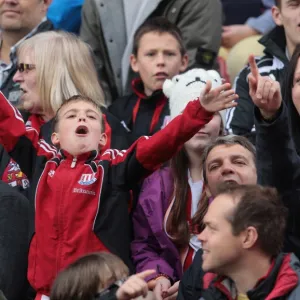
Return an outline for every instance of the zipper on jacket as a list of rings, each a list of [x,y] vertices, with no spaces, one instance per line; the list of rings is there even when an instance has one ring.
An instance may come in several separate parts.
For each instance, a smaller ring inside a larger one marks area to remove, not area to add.
[[[71,168],[75,168],[77,160],[77,157],[74,157],[71,164]]]

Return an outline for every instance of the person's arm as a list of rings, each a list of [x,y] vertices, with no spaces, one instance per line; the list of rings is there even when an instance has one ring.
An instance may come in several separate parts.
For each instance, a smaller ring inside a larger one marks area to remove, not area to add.
[[[132,256],[137,272],[141,272],[148,269],[152,269],[156,271],[145,279],[147,281],[150,288],[153,289],[157,299],[160,299],[162,292],[166,292],[171,287],[172,283],[179,279],[175,273],[174,266],[171,266],[160,254],[163,250],[153,235],[152,231],[147,221],[147,217],[142,209],[140,208],[140,204],[138,203],[133,217],[134,239],[131,244]],[[154,212],[158,214],[151,217],[160,218],[161,212]]]
[[[236,24],[225,26],[223,26],[222,41],[222,45],[226,48],[231,48],[239,42],[245,38],[260,34],[265,34],[272,30],[276,26],[273,20],[271,9],[271,7],[275,4],[273,0],[267,0],[263,1],[266,9],[260,16],[256,17],[252,17],[247,20],[244,24]]]
[[[127,188],[135,184],[140,180],[153,172],[163,163],[169,160],[183,145],[187,141],[192,137],[206,124],[211,120],[214,112],[238,105],[234,101],[237,97],[233,90],[229,90],[230,84],[224,84],[212,90],[211,89],[211,82],[206,84],[205,91],[199,99],[189,102],[182,114],[175,118],[164,128],[150,137],[141,137],[126,151],[107,150],[101,157],[102,160],[110,160],[112,165],[112,172],[115,172],[116,184],[125,188]]]
[[[294,187],[300,186],[300,158],[297,153],[289,128],[288,115],[286,106],[283,102],[274,119],[270,121],[265,121],[258,107],[255,108],[256,141],[257,161],[258,183],[264,185],[276,187],[281,194],[283,194],[289,191]]]
[[[271,9],[267,9],[263,14],[258,17],[254,18],[253,17],[248,19],[245,24],[246,25],[253,29],[258,33],[263,35],[267,33],[273,29],[276,26],[273,19]]]
[[[151,228],[150,224],[157,224],[157,230],[163,233],[163,228],[159,228],[162,224],[168,201],[172,191],[166,191],[161,183],[163,180],[161,173],[164,170],[158,170],[144,180],[136,207],[133,214],[133,224],[134,238],[131,244],[132,255],[133,261],[136,267],[136,271],[139,272],[149,269],[153,269],[157,271],[145,279],[149,282],[163,273],[170,281],[170,283],[180,279],[175,276],[174,266],[172,266],[159,254],[165,250],[162,249],[156,237]],[[151,210],[144,211],[144,207],[151,207]]]
[[[23,196],[9,186],[2,182],[0,182],[0,266],[0,287],[7,299],[14,300],[23,299],[26,285],[27,260],[28,244],[28,200]]]
[[[103,34],[102,31],[100,17],[96,5],[95,0],[85,0],[82,7],[81,17],[80,38],[89,45],[93,53],[93,57],[99,80],[105,94],[106,103],[112,102],[112,97],[115,97],[115,95],[111,95],[111,89],[105,74],[105,66],[107,66],[107,62],[103,61],[103,54],[106,50],[105,42],[101,35]]]
[[[50,145],[40,138],[39,133],[36,129],[30,126],[26,126],[20,112],[14,107],[10,103],[0,91],[0,142],[9,154],[20,166],[23,172],[30,178],[32,170],[32,165],[31,161],[33,156],[44,156],[48,159],[53,158],[57,152],[56,148]]]
[[[258,32],[262,34],[266,34],[270,31],[276,26],[272,16],[271,8],[275,5],[275,1],[273,0],[262,0],[263,6],[264,4],[265,9],[264,13],[259,16],[255,18],[250,18],[246,21],[246,25],[247,25],[254,29]]]
[[[189,57],[189,66],[197,65],[197,67],[212,68],[216,55],[219,50],[221,42],[222,22],[222,6],[220,0],[188,0],[180,14],[180,18],[176,24],[178,26],[182,33]],[[197,63],[196,61],[197,51],[200,58]]]
[[[257,126],[257,135],[256,139],[257,157],[258,179],[260,184],[275,186],[281,194],[287,192],[291,189],[300,185],[300,158],[297,153],[291,136],[288,119],[288,115],[286,107],[282,100],[281,90],[279,82],[273,80],[267,76],[261,76],[253,56],[249,56],[249,60],[251,71],[249,78],[249,93],[255,106],[255,122]]]

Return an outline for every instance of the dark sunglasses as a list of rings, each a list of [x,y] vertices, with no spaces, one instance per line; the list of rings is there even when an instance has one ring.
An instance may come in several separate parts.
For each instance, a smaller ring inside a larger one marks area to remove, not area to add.
[[[22,72],[27,71],[29,71],[35,69],[35,66],[36,65],[32,64],[21,63],[17,65],[17,70],[22,73]]]

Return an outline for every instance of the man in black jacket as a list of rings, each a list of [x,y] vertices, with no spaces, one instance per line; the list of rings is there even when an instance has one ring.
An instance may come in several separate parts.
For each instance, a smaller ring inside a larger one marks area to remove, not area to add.
[[[0,89],[13,105],[18,105],[21,94],[21,91],[18,83],[13,83],[13,77],[17,69],[17,61],[16,50],[19,44],[24,40],[40,32],[51,30],[53,29],[53,25],[46,17],[47,10],[52,0],[19,0],[15,1],[7,0],[5,1],[0,1],[0,29],[1,33],[0,38]]]
[[[275,29],[261,38],[260,42],[265,48],[264,52],[266,56],[256,58],[256,62],[259,72],[263,76],[267,76],[282,83],[284,78],[284,72],[296,46],[300,41],[299,26],[300,22],[299,18],[300,6],[298,1],[280,0],[276,0],[276,5],[272,9],[273,18],[277,26]],[[239,74],[235,81],[235,86],[236,92],[239,96],[238,102],[239,104],[236,108],[230,109],[227,114],[226,129],[231,133],[239,135],[244,135],[250,137],[251,141],[255,143],[254,110],[254,106],[249,94],[248,77],[250,73],[250,67],[246,66]]]
[[[27,267],[28,239],[28,200],[23,196],[5,183],[0,180],[0,267],[0,289],[8,300],[19,300],[24,298],[27,281],[26,279]]]

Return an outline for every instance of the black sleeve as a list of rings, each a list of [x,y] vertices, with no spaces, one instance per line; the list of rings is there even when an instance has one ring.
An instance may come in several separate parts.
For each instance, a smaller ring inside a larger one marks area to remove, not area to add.
[[[202,256],[203,252],[201,248],[197,252],[191,265],[183,275],[183,276],[180,282],[178,293],[177,300],[197,300],[201,297],[203,290],[203,280],[204,272],[202,269]]]
[[[300,158],[296,151],[294,143],[289,129],[288,118],[288,112],[284,103],[277,119],[270,123],[265,122],[261,117],[259,110],[255,108],[255,123],[257,131],[257,138],[256,142],[257,156],[258,183],[263,185],[276,187],[279,192],[283,202],[288,210],[287,227],[285,237],[284,252],[294,252],[300,258],[300,220],[299,216],[300,206]]]
[[[300,158],[297,153],[289,128],[288,119],[287,107],[283,104],[277,118],[271,123],[265,122],[262,118],[258,108],[255,108],[255,124],[257,133],[256,140],[257,160],[258,182],[263,185],[275,186],[281,194],[297,186],[300,188]]]
[[[4,183],[0,182],[0,260],[0,287],[7,299],[14,300],[24,299],[24,289],[26,285],[28,242],[28,200],[23,196]]]
[[[238,105],[235,107],[229,110],[227,117],[227,122],[226,127],[229,131],[231,133],[238,135],[244,135],[251,138],[251,132],[253,128],[254,124],[254,116],[253,112],[254,108],[254,105],[251,98],[249,94],[249,89],[247,77],[249,73],[247,66],[239,75],[236,82],[236,86],[235,90],[239,97],[237,101]]]

